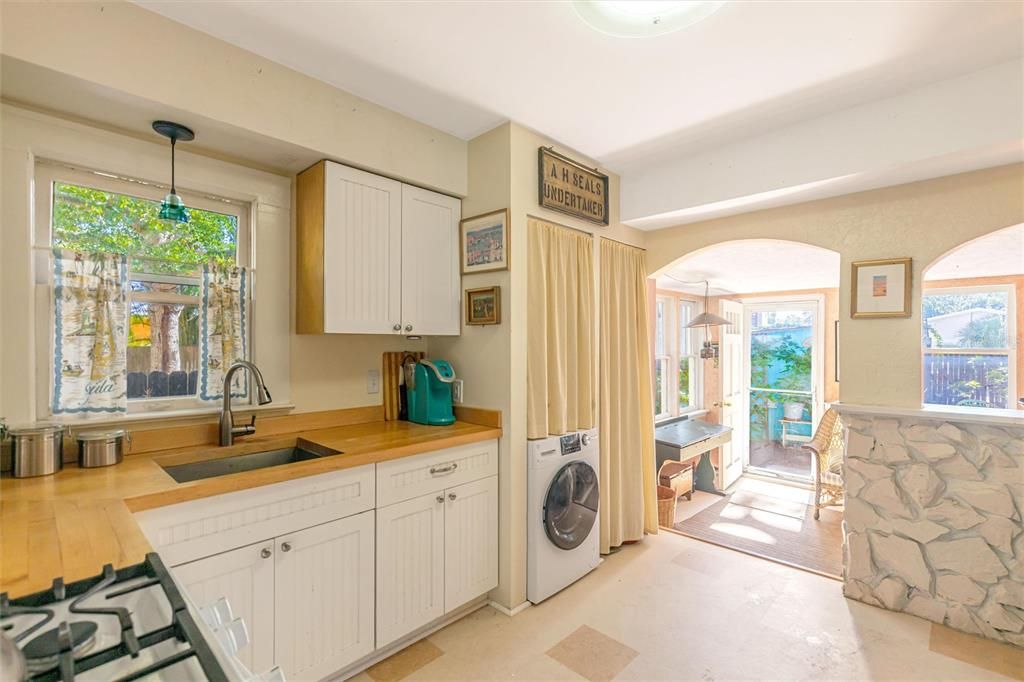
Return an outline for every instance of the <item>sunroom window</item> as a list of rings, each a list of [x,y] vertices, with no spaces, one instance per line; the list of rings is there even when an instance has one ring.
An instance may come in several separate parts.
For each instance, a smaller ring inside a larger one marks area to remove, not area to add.
[[[686,326],[698,312],[696,302],[670,295],[661,295],[656,298],[655,325],[655,373],[654,377],[656,418],[663,419],[684,414],[700,407],[700,393],[699,388],[700,368],[695,341],[695,331]]]
[[[134,412],[155,409],[187,409],[201,404],[203,350],[201,327],[204,268],[247,265],[248,205],[224,200],[181,193],[189,211],[189,222],[169,225],[157,219],[163,188],[48,164],[40,164],[37,175],[38,208],[44,211],[36,244],[44,249],[61,249],[63,253],[110,254],[123,258],[127,304],[124,325],[114,327],[127,337],[124,345],[128,410]],[[63,367],[54,369],[51,392],[60,391],[56,372],[72,378],[80,371],[74,362],[65,360]],[[51,401],[54,413],[62,411]],[[56,259],[58,251],[52,251],[49,258]]]
[[[923,298],[923,400],[924,404],[992,408],[1013,408],[1016,367],[1013,343],[1015,338],[1014,291],[1013,286],[993,286],[925,290]]]

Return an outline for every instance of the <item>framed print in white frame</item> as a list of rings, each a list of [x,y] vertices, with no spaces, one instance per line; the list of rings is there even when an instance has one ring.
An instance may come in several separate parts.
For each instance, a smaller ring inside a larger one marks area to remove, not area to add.
[[[462,274],[504,270],[509,268],[509,212],[507,208],[467,218],[460,221],[461,267]]]
[[[910,317],[911,310],[912,258],[895,258],[852,262],[852,271],[851,318],[861,318]]]

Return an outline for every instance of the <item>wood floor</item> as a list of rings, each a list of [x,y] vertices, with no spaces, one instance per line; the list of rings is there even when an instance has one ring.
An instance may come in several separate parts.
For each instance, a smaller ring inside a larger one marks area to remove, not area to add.
[[[839,579],[842,571],[842,512],[834,509],[823,509],[819,520],[813,519],[813,507],[808,504],[810,494],[801,488],[743,478],[727,497],[713,500],[710,505],[675,522],[674,530],[690,537]],[[678,509],[686,512],[686,502],[680,502]]]

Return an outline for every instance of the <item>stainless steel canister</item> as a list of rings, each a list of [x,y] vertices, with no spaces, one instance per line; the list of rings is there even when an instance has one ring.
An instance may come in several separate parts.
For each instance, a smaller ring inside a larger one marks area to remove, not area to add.
[[[42,422],[33,424],[13,427],[8,430],[11,441],[12,464],[13,476],[17,478],[40,476],[53,474],[61,470],[63,465],[63,435],[65,428],[62,424]]]
[[[123,428],[103,431],[81,432],[76,435],[79,450],[78,459],[79,466],[83,468],[103,467],[120,463],[123,458],[126,441],[130,443],[130,437]]]

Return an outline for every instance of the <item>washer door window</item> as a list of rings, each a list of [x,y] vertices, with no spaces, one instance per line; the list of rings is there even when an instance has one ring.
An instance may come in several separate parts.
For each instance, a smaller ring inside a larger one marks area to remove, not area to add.
[[[593,468],[585,462],[577,461],[564,465],[555,476],[547,492],[544,509],[544,523],[547,536],[558,547],[565,550],[571,550],[583,543],[591,531],[597,519],[599,496],[598,478]]]

